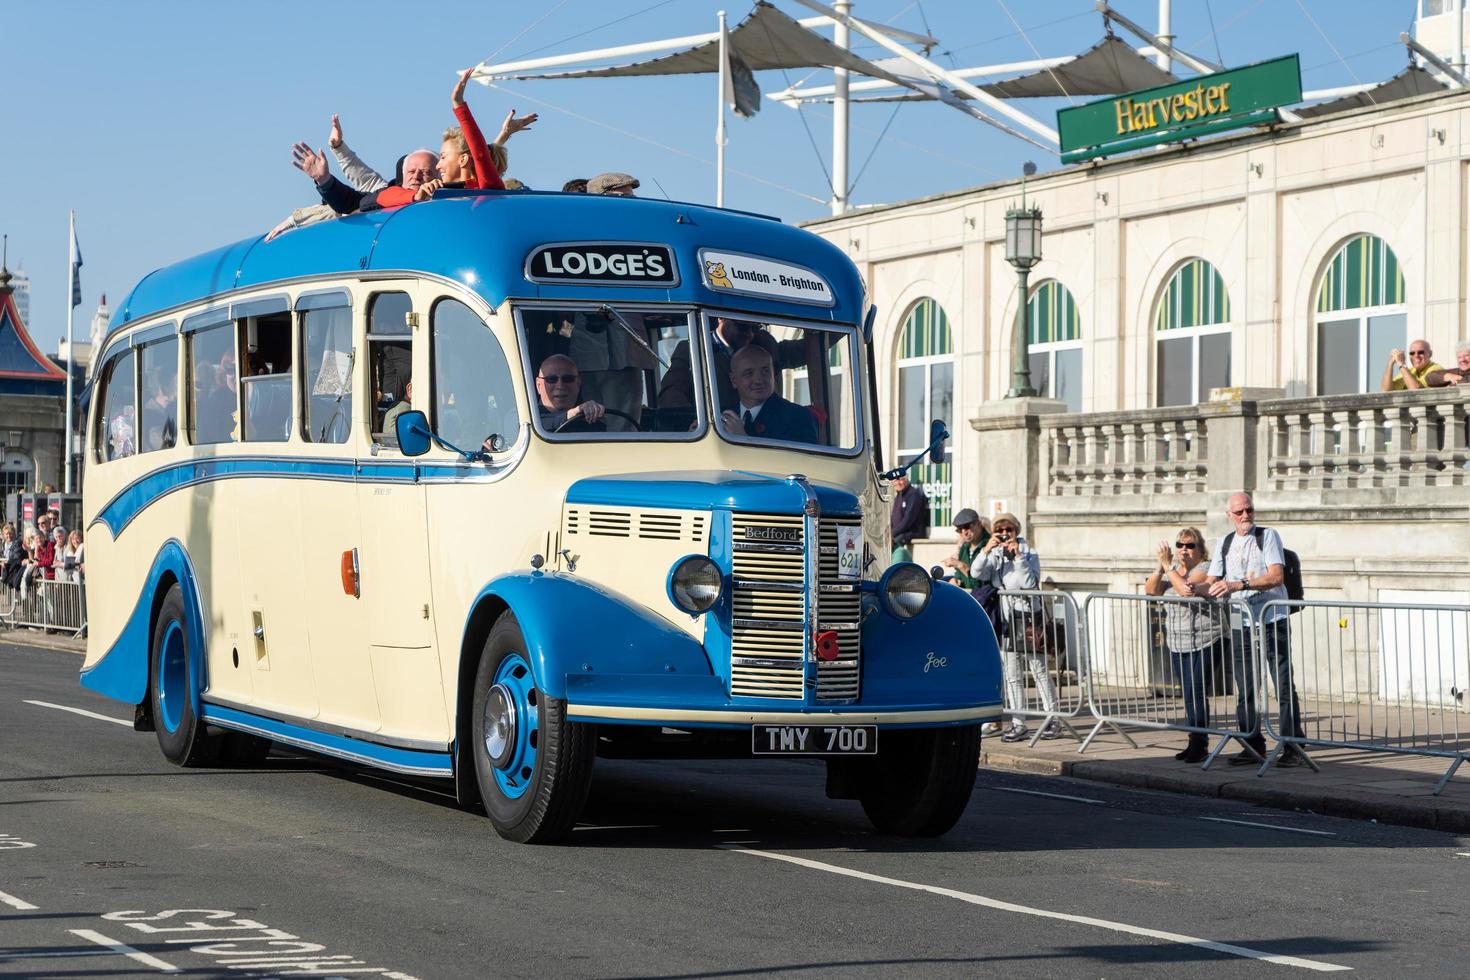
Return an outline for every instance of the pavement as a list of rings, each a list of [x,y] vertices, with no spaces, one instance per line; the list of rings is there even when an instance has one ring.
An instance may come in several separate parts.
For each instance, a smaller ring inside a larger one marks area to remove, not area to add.
[[[1137,748],[1114,732],[1104,730],[1081,755],[1078,742],[1089,730],[1086,717],[1077,725],[1078,740],[1064,735],[1053,741],[1006,743],[993,736],[982,740],[981,769],[1073,778],[1126,787],[1201,796],[1303,812],[1463,834],[1470,833],[1470,766],[1464,766],[1437,797],[1432,791],[1452,760],[1439,758],[1314,747],[1309,751],[1322,770],[1315,773],[1308,767],[1275,768],[1260,776],[1256,766],[1230,766],[1226,757],[1237,749],[1228,745],[1208,770],[1176,761],[1172,756],[1184,747],[1186,735],[1173,731],[1129,730]],[[13,642],[81,655],[85,650],[85,641],[23,628],[11,631],[0,630],[0,642]]]
[[[1309,766],[1276,767],[1258,776],[1259,766],[1231,766],[1227,759],[1239,746],[1228,745],[1208,769],[1174,760],[1173,755],[1185,747],[1186,736],[1183,732],[1129,729],[1136,749],[1117,733],[1105,730],[1079,755],[1079,740],[1067,735],[1029,747],[1027,742],[1006,743],[993,736],[982,740],[981,768],[1075,778],[1123,786],[1218,798],[1284,809],[1459,833],[1470,832],[1470,766],[1463,766],[1438,797],[1432,792],[1451,763],[1451,759],[1341,749],[1309,748],[1309,754],[1322,770],[1315,773]],[[1078,723],[1077,735],[1085,738],[1092,720],[1089,716]]]

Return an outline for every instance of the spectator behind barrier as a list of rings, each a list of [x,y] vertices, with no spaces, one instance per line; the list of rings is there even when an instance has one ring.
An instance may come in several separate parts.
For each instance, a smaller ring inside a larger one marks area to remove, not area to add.
[[[894,548],[892,555],[892,562],[913,561],[912,543],[915,539],[927,537],[929,532],[929,512],[928,501],[922,489],[913,485],[906,470],[896,478],[893,485],[895,491],[890,517],[890,525]]]
[[[1023,667],[1031,671],[1047,714],[1056,713],[1058,701],[1044,653],[1037,641],[1043,634],[1039,601],[1028,597],[1002,596],[1001,609],[1009,625],[1001,644],[1005,659],[1004,673],[1009,706],[1013,712],[1010,728],[1001,736],[1003,741],[1014,742],[1025,738],[1029,731],[1020,712],[1026,706]],[[971,577],[998,590],[1036,590],[1040,581],[1040,555],[1026,543],[1019,518],[1009,513],[1000,513],[992,520],[992,535],[970,568]],[[1059,733],[1055,720],[1046,722],[1040,734],[1042,739],[1055,739]]]
[[[982,552],[990,538],[990,531],[985,521],[972,508],[963,508],[954,515],[953,524],[959,543],[956,554],[942,560],[941,564],[952,571],[946,581],[965,589],[972,591],[985,584],[971,574],[971,567]]]
[[[1166,642],[1174,661],[1183,692],[1187,724],[1194,728],[1210,728],[1209,697],[1214,660],[1222,653],[1224,608],[1202,598],[1197,602],[1164,604]],[[1159,541],[1156,553],[1158,566],[1145,582],[1145,595],[1162,596],[1168,590],[1181,597],[1207,597],[1208,550],[1201,532],[1192,526],[1178,531],[1173,552],[1167,541]],[[1200,732],[1190,732],[1186,749],[1176,754],[1174,758],[1187,763],[1203,762],[1208,756],[1208,736]]]
[[[1426,377],[1426,386],[1433,387],[1470,384],[1470,340],[1458,342],[1455,348],[1455,367],[1431,372]]]
[[[1381,391],[1418,390],[1428,387],[1427,378],[1433,373],[1442,372],[1444,368],[1432,362],[1432,350],[1426,340],[1416,339],[1410,343],[1406,359],[1404,350],[1395,348],[1391,351],[1381,379]],[[1393,376],[1397,367],[1398,377]]]

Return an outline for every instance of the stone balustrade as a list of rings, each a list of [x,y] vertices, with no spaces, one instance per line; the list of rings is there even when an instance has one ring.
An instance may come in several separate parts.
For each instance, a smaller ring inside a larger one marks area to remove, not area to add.
[[[1126,412],[1044,416],[1040,422],[1045,467],[1042,485],[1047,496],[1195,493],[1205,490],[1208,471],[1208,435],[1204,421],[1195,406]]]

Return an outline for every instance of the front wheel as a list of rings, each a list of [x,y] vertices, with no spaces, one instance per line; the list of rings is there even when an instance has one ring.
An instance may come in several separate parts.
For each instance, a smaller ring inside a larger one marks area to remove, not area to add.
[[[204,766],[214,761],[214,743],[208,737],[194,710],[197,683],[182,592],[179,584],[171,585],[162,602],[154,627],[150,651],[150,693],[152,717],[159,745],[166,759],[176,765],[187,767]]]
[[[538,687],[517,620],[509,611],[501,615],[487,637],[476,673],[471,718],[471,747],[477,781],[487,813],[500,836],[519,843],[543,843],[560,839],[571,831],[590,787],[595,751],[595,726],[566,721],[565,702],[547,697]]]
[[[858,797],[865,812],[878,831],[904,837],[929,837],[942,835],[953,827],[966,808],[976,780],[980,746],[980,725],[936,729],[884,732],[878,755],[861,775]]]

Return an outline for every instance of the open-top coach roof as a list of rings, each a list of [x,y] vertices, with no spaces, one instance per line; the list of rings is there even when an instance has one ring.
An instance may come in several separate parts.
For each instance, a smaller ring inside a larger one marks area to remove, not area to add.
[[[243,240],[157,270],[135,285],[113,320],[113,333],[150,314],[249,288],[310,277],[403,271],[438,276],[464,284],[495,307],[508,296],[616,302],[679,302],[850,323],[861,322],[863,289],[856,269],[841,250],[816,235],[761,216],[677,202],[578,194],[484,191],[440,192],[432,201],[346,217],[296,230],[268,243],[259,237]],[[648,250],[618,248],[632,245],[668,248],[674,267],[660,276],[606,276],[605,281],[588,282],[609,257]],[[588,245],[541,254],[545,245]],[[532,269],[533,252],[543,266]]]

